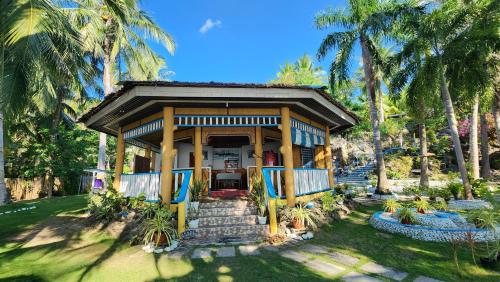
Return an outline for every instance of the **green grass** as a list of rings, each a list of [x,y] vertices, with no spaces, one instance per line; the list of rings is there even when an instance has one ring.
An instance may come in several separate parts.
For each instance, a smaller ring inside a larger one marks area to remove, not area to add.
[[[0,281],[155,281],[168,280],[191,281],[309,281],[332,280],[332,277],[314,271],[298,263],[281,257],[277,253],[264,252],[259,256],[246,257],[239,255],[233,258],[216,258],[208,261],[183,259],[179,260],[168,259],[165,255],[146,254],[138,247],[131,247],[126,243],[99,232],[88,232],[78,228],[72,229],[71,236],[57,228],[57,223],[63,221],[81,221],[77,216],[82,213],[86,203],[85,196],[68,197],[19,203],[0,208],[0,212],[16,208],[23,205],[35,205],[39,208],[31,211],[0,216]],[[330,248],[361,258],[361,262],[354,268],[360,271],[358,266],[365,262],[372,261],[404,271],[410,274],[404,281],[413,281],[419,274],[447,281],[500,281],[500,269],[488,270],[474,265],[468,251],[463,247],[460,252],[460,262],[462,273],[458,274],[451,258],[452,254],[448,244],[426,243],[395,235],[388,235],[372,228],[367,222],[368,217],[378,208],[363,208],[349,216],[347,220],[324,226],[311,243],[324,245]],[[22,233],[32,237],[43,234],[47,230],[65,235],[57,242],[49,242],[39,245],[24,245],[12,239]],[[326,256],[317,255],[319,259],[327,260]]]

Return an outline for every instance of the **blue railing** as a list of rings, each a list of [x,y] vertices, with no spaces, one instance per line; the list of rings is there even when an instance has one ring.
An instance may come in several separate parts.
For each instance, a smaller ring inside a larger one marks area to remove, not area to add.
[[[180,190],[178,197],[172,200],[171,203],[179,203],[185,201],[187,193],[188,193],[190,181],[191,180],[192,170],[188,170],[185,169],[181,170],[173,170],[172,172],[176,178],[178,174],[182,174],[183,175]]]

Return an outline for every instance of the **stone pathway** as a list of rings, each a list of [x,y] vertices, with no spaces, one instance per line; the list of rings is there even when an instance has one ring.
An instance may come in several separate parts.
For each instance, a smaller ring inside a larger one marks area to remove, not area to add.
[[[360,259],[343,253],[331,250],[324,246],[307,243],[290,249],[291,246],[282,247],[270,246],[248,245],[241,245],[237,247],[241,256],[249,256],[260,255],[262,250],[276,253],[284,258],[292,260],[314,270],[330,276],[335,276],[346,282],[382,282],[384,278],[399,281],[404,280],[408,275],[408,273],[372,262],[362,264],[359,268],[359,272],[354,270],[353,267],[359,265]],[[191,255],[191,259],[205,259],[212,258],[214,254],[218,258],[236,257],[236,246],[222,246],[220,247],[204,247],[196,248]],[[418,276],[413,282],[443,282],[439,280],[424,276]],[[178,254],[172,253],[169,257],[179,259],[186,255],[186,252],[179,252]]]
[[[392,268],[387,267],[371,262],[361,266],[361,270],[371,273],[377,274],[394,280],[401,281],[408,275],[408,273],[396,270]]]

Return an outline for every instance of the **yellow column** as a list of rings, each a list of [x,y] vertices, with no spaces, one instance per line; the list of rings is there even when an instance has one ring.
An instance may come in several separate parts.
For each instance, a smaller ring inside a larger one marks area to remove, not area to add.
[[[285,190],[287,202],[288,206],[292,207],[295,206],[294,176],[293,175],[293,155],[291,135],[291,127],[290,112],[288,107],[281,107],[281,123],[282,141],[282,145],[280,151],[283,156],[285,185]]]
[[[325,161],[326,167],[328,171],[328,176],[330,188],[334,188],[334,174],[332,164],[332,153],[330,141],[330,133],[329,126],[326,126],[325,129]]]
[[[120,187],[121,174],[123,173],[123,169],[125,153],[125,144],[122,131],[122,130],[121,126],[118,130],[117,141],[116,155],[115,172],[115,178],[113,184],[113,188],[117,191],[119,191]]]
[[[255,157],[255,161],[257,169],[257,174],[261,176],[263,164],[263,144],[262,131],[262,127],[258,126],[256,127],[255,144],[254,151],[256,156]]]
[[[149,169],[151,172],[151,156],[152,152],[151,149],[151,145],[147,145],[146,149],[145,150],[144,157],[149,159],[150,164],[149,165]]]
[[[177,208],[178,220],[178,233],[179,237],[185,230],[186,212],[186,202],[184,201],[180,203],[179,203]]]
[[[318,168],[325,168],[324,153],[324,146],[319,145],[315,147],[315,167]]]
[[[203,159],[202,144],[201,127],[197,126],[199,127],[195,127],[194,142],[194,179],[197,180],[202,180],[202,167]]]
[[[270,230],[270,234],[273,235],[277,233],[278,232],[277,215],[276,203],[276,199],[269,199],[268,207],[269,209],[269,214]]]
[[[172,172],[173,166],[173,161],[176,153],[173,147],[174,133],[174,111],[173,107],[163,107],[163,139],[161,147],[162,158],[161,171],[161,194],[164,204],[166,204],[167,208],[170,206],[172,190],[172,186],[173,176]]]

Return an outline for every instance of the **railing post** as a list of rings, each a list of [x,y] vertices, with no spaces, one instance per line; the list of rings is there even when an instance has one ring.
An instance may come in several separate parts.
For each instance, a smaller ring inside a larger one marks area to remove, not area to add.
[[[263,175],[268,197],[267,196],[268,202],[269,219],[270,225],[270,234],[273,235],[277,233],[278,231],[277,217],[276,202],[276,195],[274,191],[274,187],[272,182],[271,180],[270,169],[267,168],[262,170]]]

